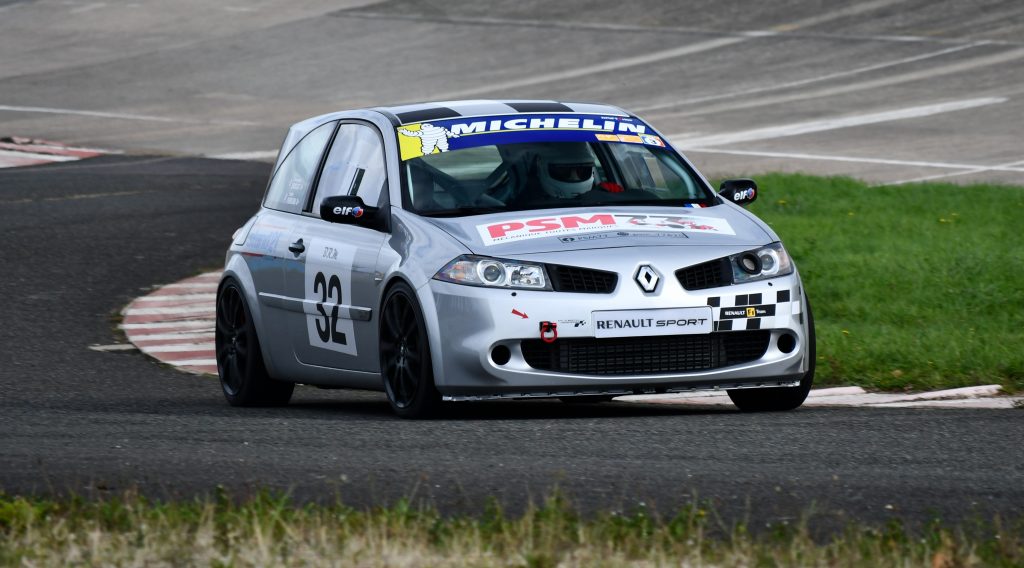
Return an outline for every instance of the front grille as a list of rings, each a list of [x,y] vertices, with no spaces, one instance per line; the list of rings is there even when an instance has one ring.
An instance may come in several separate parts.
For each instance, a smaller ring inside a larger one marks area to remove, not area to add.
[[[567,266],[549,265],[547,267],[552,280],[552,286],[555,291],[566,292],[597,293],[607,294],[613,292],[617,283],[618,275],[613,272]]]
[[[624,338],[561,338],[552,343],[545,343],[540,338],[521,341],[521,347],[526,363],[535,369],[576,374],[597,375],[635,375],[679,373],[715,369],[757,360],[767,351],[771,333],[765,329],[711,334]]]
[[[688,290],[697,290],[729,285],[732,278],[731,267],[727,258],[722,258],[678,270],[675,274],[681,285]]]

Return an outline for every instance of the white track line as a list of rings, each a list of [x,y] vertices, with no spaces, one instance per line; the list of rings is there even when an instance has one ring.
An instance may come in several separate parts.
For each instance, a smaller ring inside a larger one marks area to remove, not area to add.
[[[907,119],[919,118],[1002,103],[1009,99],[1002,97],[984,97],[971,99],[916,106],[892,110],[773,126],[710,136],[685,138],[685,134],[670,135],[669,138],[676,147],[684,148],[718,146],[739,143],[779,138]]]
[[[87,4],[83,5],[73,8],[68,11],[68,14],[80,14],[103,8],[108,5],[104,2],[94,2]]]
[[[587,66],[579,66],[550,73],[535,75],[513,80],[439,94],[430,97],[437,100],[450,100],[466,98],[486,93],[511,90],[540,84],[567,80],[595,74],[605,73],[639,65],[643,65],[711,50],[747,41],[748,37],[725,37],[674,48],[621,59],[613,60]]]
[[[231,160],[254,161],[273,161],[278,155],[278,150],[268,150],[266,151],[257,151],[239,152],[211,155],[204,156],[211,159]]]
[[[67,156],[29,152],[23,152],[0,149],[0,158],[10,157],[11,158],[20,158],[45,161],[48,162],[65,162],[78,160],[79,158],[72,156]]]
[[[170,362],[161,361],[167,363],[171,363],[175,366],[189,367],[206,366],[216,366],[216,359],[192,359],[190,360],[182,360]]]
[[[905,0],[875,0],[870,2],[858,2],[844,8],[809,17],[787,24],[783,24],[775,26],[771,29],[776,32],[788,32],[836,20],[837,19],[858,15],[878,9],[883,8],[902,3]]]
[[[995,171],[1005,171],[1005,168],[1024,165],[1024,160],[1016,161],[989,167],[981,167],[974,169],[949,173],[931,175],[889,182],[879,185],[890,186],[941,179],[952,177]]]
[[[213,342],[215,331],[211,328],[210,330],[197,332],[185,331],[174,333],[135,334],[133,334],[133,340],[137,342],[163,341],[185,339],[205,339]]]
[[[129,351],[138,350],[137,346],[130,344],[110,344],[108,345],[89,345],[88,348],[95,351],[106,352]]]
[[[821,24],[833,20],[858,14],[899,3],[903,0],[876,0],[872,2],[863,2],[841,9],[813,16],[787,24],[778,26],[771,31],[757,34],[749,33],[739,36],[724,37],[673,48],[586,66],[579,66],[554,72],[537,75],[434,95],[432,100],[449,100],[466,98],[486,93],[506,91],[547,83],[564,81],[590,75],[612,72],[626,68],[649,64],[712,50],[744,42],[756,37],[761,37]]]
[[[137,298],[136,303],[141,302],[145,303],[164,302],[194,301],[201,302],[206,302],[216,300],[216,293],[192,293],[190,294],[180,294],[150,295]]]
[[[0,105],[0,111],[30,113],[69,115],[101,118],[170,123],[199,124],[237,126],[257,126],[261,123],[247,121],[201,120],[126,113],[45,107],[6,105]]]
[[[711,35],[715,33],[734,36],[759,37],[788,36],[804,38],[834,40],[833,39],[906,43],[955,44],[972,43],[972,38],[952,38],[933,36],[839,34],[823,32],[802,32],[798,34],[790,33],[802,27],[819,23],[820,15],[801,22],[780,25],[770,30],[741,30],[729,32],[713,32],[705,28],[678,26],[624,24],[605,22],[560,21],[510,18],[434,16],[372,12],[345,13],[339,17],[451,24],[461,24],[509,27],[514,26],[548,28],[575,31],[600,31],[669,34],[675,33]],[[884,0],[879,3],[866,3],[858,4],[838,13],[838,16],[826,15],[828,19],[852,15],[865,11],[890,5],[894,1]],[[996,45],[1016,45],[1020,42],[1000,40],[987,40]]]
[[[636,113],[647,112],[712,101],[719,101],[725,99],[787,89],[830,80],[865,73],[933,58],[984,45],[989,45],[991,42],[985,41],[956,46],[932,52],[857,68],[779,84],[767,86],[686,99],[673,102],[631,108]]]
[[[171,284],[165,286],[160,289],[176,290],[183,289],[192,289],[200,291],[216,290],[220,282],[213,281],[215,282],[187,282]]]
[[[1017,167],[991,166],[976,164],[885,159],[881,158],[827,155],[800,153],[778,152],[750,150],[735,150],[712,148],[687,148],[686,153],[705,153],[804,160],[848,162],[887,165],[973,170],[979,169],[1008,172],[1024,172],[1024,167]]]
[[[213,330],[215,326],[215,319],[202,319],[200,320],[172,321],[141,323],[123,323],[118,326],[122,329],[128,331],[158,330],[162,330],[170,328],[193,329],[208,329]]]
[[[664,117],[669,117],[677,119],[694,117],[804,101],[890,87],[916,81],[921,81],[958,73],[966,73],[983,67],[1004,64],[1024,58],[1024,48],[1011,51],[973,58],[926,69],[852,83],[844,83],[837,86],[808,90],[802,89],[793,93],[763,97],[751,100],[719,104],[712,103],[685,111],[672,111],[660,114]],[[1000,91],[1002,96],[1011,96],[1014,91]]]
[[[129,308],[123,311],[123,315],[130,316],[163,315],[187,315],[199,313],[212,313],[216,310],[212,302],[208,304],[198,305],[190,305],[174,307],[158,308]]]
[[[215,344],[212,342],[205,342],[201,343],[166,345],[145,346],[138,348],[147,353],[170,353],[193,352],[206,351],[213,352],[215,349]]]
[[[843,387],[812,390],[804,404],[809,407],[849,406],[879,408],[927,407],[978,408],[1012,408],[1021,403],[1024,397],[1010,397],[998,396],[1001,391],[999,385],[983,385],[929,392],[906,394],[870,393],[859,387]],[[715,405],[732,406],[732,402],[726,393],[721,391],[699,393],[675,393],[656,395],[634,395],[618,397],[614,400],[624,402],[691,405]]]

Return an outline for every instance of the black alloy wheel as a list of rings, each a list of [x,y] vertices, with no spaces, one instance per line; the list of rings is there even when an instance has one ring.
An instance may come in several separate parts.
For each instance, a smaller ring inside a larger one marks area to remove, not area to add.
[[[803,404],[811,389],[815,372],[816,360],[816,339],[813,316],[809,299],[805,301],[807,321],[808,362],[808,369],[802,378],[799,386],[789,387],[759,388],[730,390],[726,392],[734,404],[741,410],[747,412],[786,411],[795,409]]]
[[[224,396],[232,406],[275,406],[288,404],[294,389],[293,383],[274,380],[269,376],[263,360],[259,342],[249,310],[239,285],[233,280],[228,279],[223,283],[218,294],[216,308],[215,349],[218,372]]]
[[[398,283],[388,291],[383,304],[380,323],[380,362],[386,395],[395,413],[404,418],[424,418],[433,415],[440,407],[441,397],[435,386],[426,328],[418,303],[411,288],[403,283]]]

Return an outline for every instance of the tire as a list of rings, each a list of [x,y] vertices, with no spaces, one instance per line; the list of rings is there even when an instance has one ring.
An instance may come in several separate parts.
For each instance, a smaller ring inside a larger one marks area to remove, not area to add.
[[[380,324],[380,355],[381,371],[387,398],[394,412],[402,418],[419,419],[435,416],[441,408],[441,395],[435,387],[427,331],[419,304],[412,289],[404,283],[398,283],[388,291],[382,305]]]
[[[564,403],[571,404],[588,404],[608,402],[612,401],[615,397],[612,395],[583,395],[581,396],[559,397],[559,400]]]
[[[812,385],[815,372],[816,360],[816,340],[813,316],[809,300],[806,303],[809,350],[809,362],[808,369],[801,381],[799,386],[786,387],[728,390],[728,395],[736,407],[745,412],[787,411],[795,409],[802,405],[808,395]]]
[[[223,394],[231,406],[283,406],[289,402],[294,390],[294,383],[274,380],[269,376],[263,359],[259,341],[244,294],[236,281],[229,279],[224,282],[218,293],[216,307],[215,351],[219,377]]]

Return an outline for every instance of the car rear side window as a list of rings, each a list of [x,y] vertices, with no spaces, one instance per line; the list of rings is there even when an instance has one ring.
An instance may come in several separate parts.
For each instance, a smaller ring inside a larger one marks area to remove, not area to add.
[[[293,148],[277,170],[269,186],[264,203],[264,207],[298,214],[305,203],[326,145],[337,122],[331,122],[320,126],[310,132]]]
[[[379,205],[386,180],[386,172],[383,148],[381,138],[376,129],[360,124],[344,123],[339,128],[327,157],[317,190],[313,213],[318,214],[319,204],[326,197],[342,195],[358,195],[366,205],[375,206]]]

